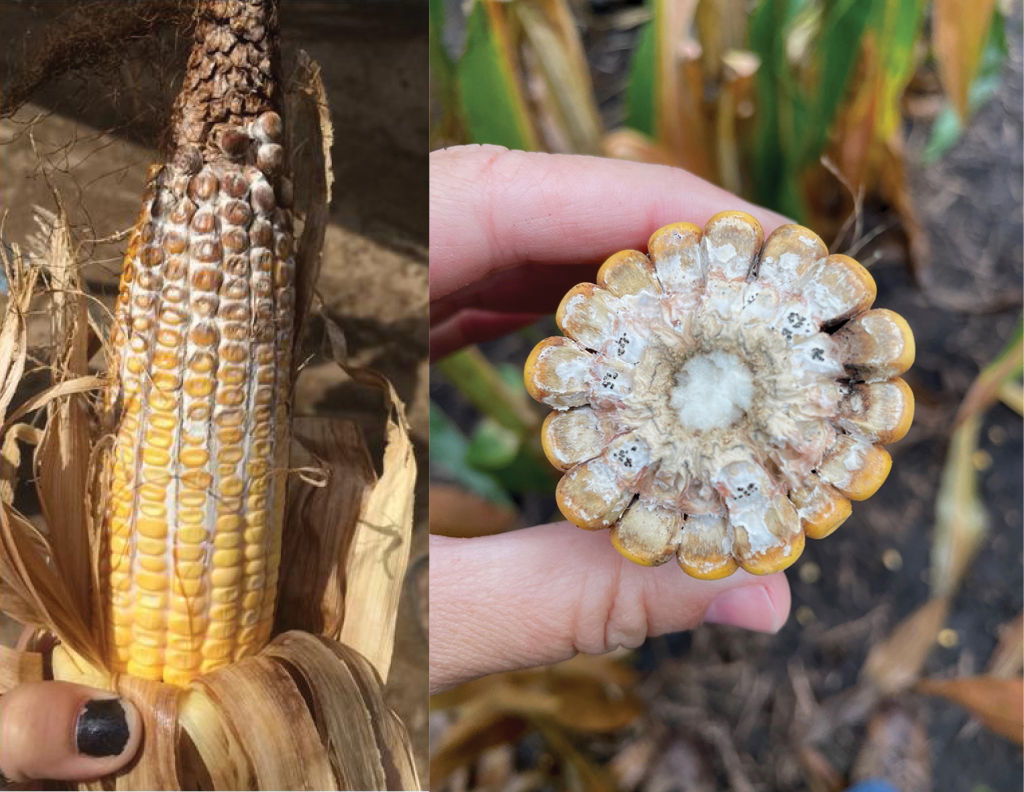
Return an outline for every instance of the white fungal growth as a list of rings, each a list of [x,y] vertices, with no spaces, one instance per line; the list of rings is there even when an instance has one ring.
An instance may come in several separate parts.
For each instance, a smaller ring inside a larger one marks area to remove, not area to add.
[[[679,412],[679,421],[683,427],[697,431],[704,431],[715,428],[724,428],[733,424],[746,413],[750,406],[753,394],[753,375],[749,368],[735,355],[718,349],[710,353],[698,355],[690,359],[676,375],[676,385],[670,392],[670,405]]]

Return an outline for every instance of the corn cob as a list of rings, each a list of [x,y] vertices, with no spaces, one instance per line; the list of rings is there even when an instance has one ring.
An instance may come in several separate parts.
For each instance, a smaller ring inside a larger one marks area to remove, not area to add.
[[[152,169],[141,215],[125,257],[110,342],[112,381],[104,402],[107,427],[114,437],[108,476],[110,492],[104,514],[107,650],[112,670],[178,685],[258,650],[269,638],[275,609],[288,451],[295,289],[290,184],[284,173],[275,0],[200,0],[195,42],[175,109],[168,160]]]
[[[610,257],[597,273],[597,283],[576,285],[563,299],[555,318],[566,337],[550,337],[536,346],[525,365],[525,383],[532,396],[555,410],[542,427],[542,444],[551,463],[566,473],[557,487],[557,502],[566,518],[586,529],[610,528],[613,545],[627,558],[645,565],[663,564],[674,556],[684,572],[699,578],[721,578],[741,568],[759,575],[784,569],[800,556],[807,537],[823,539],[851,515],[851,502],[872,496],[889,474],[892,459],[882,445],[901,439],[911,427],[914,394],[900,377],[913,363],[915,342],[906,321],[891,311],[870,308],[877,291],[869,272],[847,256],[830,254],[816,234],[799,226],[782,226],[767,238],[753,216],[726,211],[711,218],[704,229],[682,222],[655,231],[649,242],[649,254],[625,250]]]

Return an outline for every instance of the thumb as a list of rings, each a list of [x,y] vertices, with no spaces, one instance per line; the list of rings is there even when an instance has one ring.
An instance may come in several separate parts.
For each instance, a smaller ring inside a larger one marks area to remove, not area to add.
[[[0,698],[0,773],[13,782],[47,779],[62,780],[90,780],[115,772],[129,762],[139,748],[142,732],[140,717],[134,705],[111,693],[66,682],[48,681],[19,685]]]
[[[588,532],[564,522],[468,540],[431,536],[430,676],[432,692],[487,673],[558,662],[578,652],[603,653],[620,646],[637,647],[649,636],[693,628],[704,620],[772,633],[785,623],[790,608],[790,591],[783,573],[759,577],[740,571],[722,580],[704,581],[691,578],[671,562],[655,569],[642,567],[624,559],[613,547],[605,531]]]

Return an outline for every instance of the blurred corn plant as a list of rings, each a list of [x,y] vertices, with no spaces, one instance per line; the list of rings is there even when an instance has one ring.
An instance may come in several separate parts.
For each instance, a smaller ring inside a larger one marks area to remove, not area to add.
[[[600,119],[578,27],[567,0],[430,0],[432,73],[435,89],[434,146],[468,142],[501,144],[512,148],[596,154],[679,165],[825,233],[836,230],[851,193],[879,197],[912,224],[914,210],[903,185],[902,99],[920,67],[936,70],[948,103],[934,125],[925,156],[934,160],[955,142],[972,112],[993,93],[1005,55],[1004,12],[993,0],[647,0],[647,20],[639,30],[625,96],[625,126],[606,131]],[[821,165],[824,157],[835,163],[832,172]]]

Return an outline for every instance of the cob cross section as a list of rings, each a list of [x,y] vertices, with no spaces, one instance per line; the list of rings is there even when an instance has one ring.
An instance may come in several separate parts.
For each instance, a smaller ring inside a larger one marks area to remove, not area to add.
[[[914,339],[906,322],[891,310],[870,309],[877,292],[872,276],[851,257],[832,254],[812,231],[796,225],[780,226],[765,240],[760,224],[744,212],[723,212],[711,218],[704,229],[682,222],[657,230],[649,240],[649,255],[627,250],[611,256],[598,271],[597,283],[576,285],[561,302],[556,319],[566,337],[549,338],[535,347],[525,366],[525,383],[532,397],[553,408],[542,429],[542,444],[551,463],[565,472],[555,494],[567,519],[586,529],[611,528],[611,541],[624,556],[650,566],[675,558],[686,573],[701,578],[720,578],[739,568],[762,574],[786,568],[800,556],[806,536],[823,539],[851,515],[851,501],[869,498],[886,479],[892,460],[883,446],[902,438],[912,424],[912,391],[899,376],[914,362]]]
[[[199,3],[195,43],[175,111],[168,161],[152,169],[142,211],[125,257],[110,342],[113,356],[105,408],[107,427],[114,437],[108,476],[109,495],[102,518],[107,553],[100,574],[105,576],[107,645],[112,670],[177,685],[259,650],[270,636],[275,606],[288,455],[295,303],[291,189],[285,174],[277,48],[277,12],[273,0],[223,0]]]

